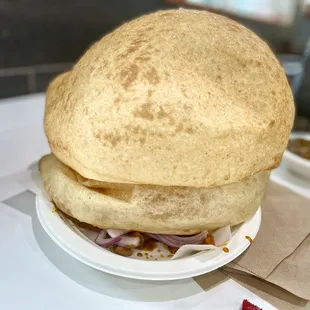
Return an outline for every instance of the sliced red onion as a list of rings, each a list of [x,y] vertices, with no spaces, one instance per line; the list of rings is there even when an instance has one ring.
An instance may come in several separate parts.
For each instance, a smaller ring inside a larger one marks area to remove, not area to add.
[[[212,235],[214,240],[215,246],[219,246],[223,245],[231,239],[231,230],[230,226],[226,226],[221,228],[220,228],[215,231]]]
[[[129,230],[115,229],[108,229],[106,230],[110,237],[114,238],[120,236],[121,236],[129,232]]]
[[[140,237],[126,236],[120,236],[120,241],[116,243],[119,245],[119,246],[133,248],[137,247],[141,244],[141,240]]]
[[[98,244],[103,242],[104,239],[105,241],[105,239],[107,235],[107,234],[106,230],[101,230],[96,239],[95,240],[96,244],[97,242]]]
[[[178,248],[184,245],[191,244],[196,244],[202,241],[207,236],[207,232],[202,232],[202,233],[192,236],[183,236],[185,237],[172,235],[164,234],[151,234],[147,233],[147,235],[156,240],[160,241],[169,246]]]
[[[178,241],[169,239],[169,238],[165,236],[167,235],[158,235],[160,239],[161,242],[171,247],[173,247],[178,248],[182,246],[184,244],[182,244]]]
[[[101,246],[102,247],[106,248],[114,244],[115,244],[121,240],[121,238],[120,236],[113,238],[106,238],[107,234],[106,230],[101,230],[101,231],[95,240],[95,243]]]
[[[121,240],[121,239],[120,235],[119,237],[113,238],[109,238],[101,240],[101,243],[97,242],[95,243],[102,247],[105,248],[106,248],[117,243]]]
[[[182,243],[182,245],[191,244],[196,244],[200,242],[202,240],[207,237],[207,232],[202,232],[202,233],[192,236],[180,236],[170,235],[166,235],[164,236],[168,238],[172,241],[173,241],[177,242]]]
[[[164,235],[157,234],[145,233],[147,235],[152,238],[169,246],[174,247],[180,247],[181,245],[177,242],[170,241],[169,239],[165,239]]]

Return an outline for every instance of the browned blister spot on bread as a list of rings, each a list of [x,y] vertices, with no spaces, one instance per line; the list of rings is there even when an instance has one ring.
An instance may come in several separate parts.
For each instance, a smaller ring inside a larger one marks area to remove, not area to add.
[[[125,68],[120,72],[120,76],[122,81],[122,85],[125,90],[126,90],[133,85],[133,84],[136,80],[138,76],[139,71],[139,67],[135,64],[131,64],[128,68]]]
[[[160,81],[159,76],[157,70],[153,67],[152,67],[145,72],[145,77],[151,85],[157,85]]]
[[[273,120],[269,122],[268,127],[271,129],[275,124],[275,120]]]
[[[152,112],[151,111],[152,104],[149,102],[142,104],[140,108],[135,110],[133,114],[135,117],[145,119],[151,121],[154,119],[154,116]]]

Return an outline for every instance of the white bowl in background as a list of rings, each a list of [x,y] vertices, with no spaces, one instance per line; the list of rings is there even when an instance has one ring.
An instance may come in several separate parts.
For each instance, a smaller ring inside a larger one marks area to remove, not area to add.
[[[310,180],[310,160],[302,158],[302,157],[290,151],[290,150],[286,149],[284,153],[282,161],[289,171],[307,180]],[[302,138],[310,141],[310,134],[304,134],[306,133],[301,134],[295,133],[297,134],[292,134],[290,139]]]

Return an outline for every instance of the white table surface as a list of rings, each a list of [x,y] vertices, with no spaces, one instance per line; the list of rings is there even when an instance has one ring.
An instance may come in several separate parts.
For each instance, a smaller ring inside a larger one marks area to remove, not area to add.
[[[0,101],[0,202],[0,237],[0,309],[63,310],[72,309],[76,310],[89,309],[95,310],[124,309],[128,310],[135,309],[239,309],[243,299],[247,298],[265,309],[276,309],[235,282],[230,280],[206,292],[201,289],[193,279],[169,282],[153,282],[139,281],[121,278],[106,274],[93,269],[79,262],[60,249],[45,233],[39,223],[34,209],[34,196],[17,184],[15,176],[49,150],[43,131],[44,94],[13,98]],[[278,169],[272,176],[273,179],[305,195],[310,197],[310,186],[293,178],[284,171]]]

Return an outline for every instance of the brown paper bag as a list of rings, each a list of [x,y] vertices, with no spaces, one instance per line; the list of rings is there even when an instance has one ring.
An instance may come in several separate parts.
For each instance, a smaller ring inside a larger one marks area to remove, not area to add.
[[[198,285],[200,285],[203,289],[207,291],[220,284],[227,280],[231,279],[235,281],[246,288],[251,291],[258,296],[267,301],[271,304],[277,308],[281,310],[300,310],[304,309],[308,302],[308,301],[300,298],[290,293],[279,287],[265,281],[249,275],[240,273],[237,271],[231,272],[216,270],[216,271],[200,276],[194,278]]]
[[[310,300],[310,239],[309,235],[310,231],[310,200],[296,194],[286,188],[274,183],[270,183],[262,207],[263,218],[260,230],[255,240],[246,252],[233,262],[223,268],[229,271],[234,270],[241,271],[258,277],[281,287],[299,297]]]
[[[262,204],[262,224],[259,232],[253,243],[245,253],[219,271],[213,274],[208,274],[195,278],[198,284],[205,289],[210,289],[211,287],[231,278],[280,309],[303,309],[310,298],[310,200],[306,198],[302,197],[286,188],[271,182],[266,193],[265,198]]]

